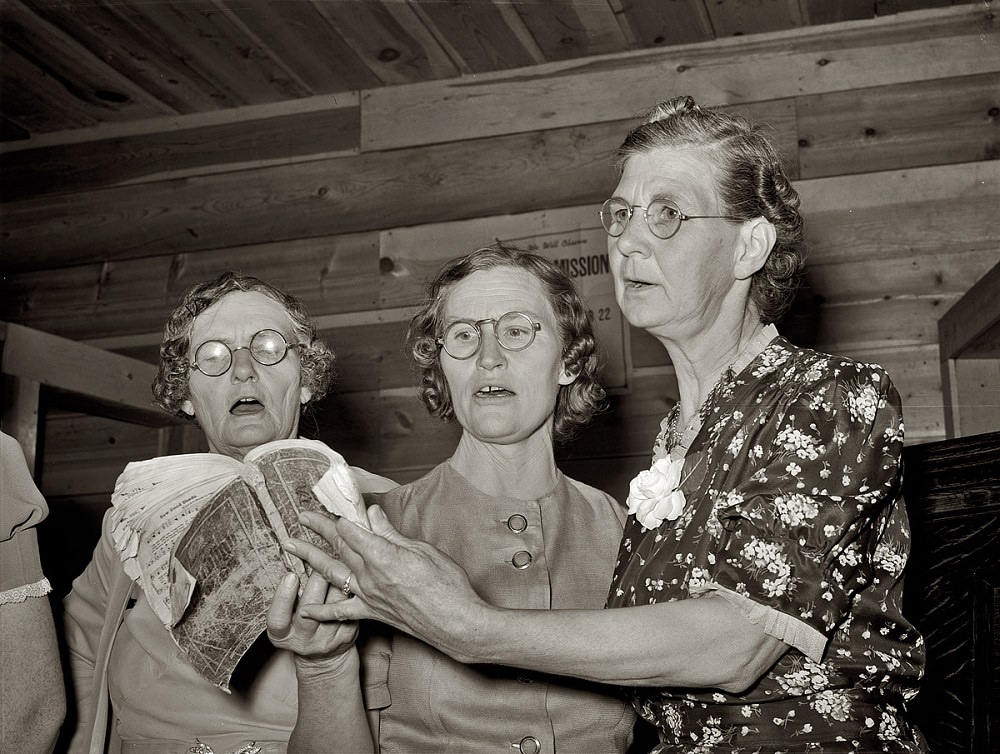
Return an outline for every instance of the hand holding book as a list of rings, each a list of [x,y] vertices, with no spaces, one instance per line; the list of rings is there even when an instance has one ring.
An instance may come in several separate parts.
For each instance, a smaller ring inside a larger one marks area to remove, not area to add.
[[[243,462],[216,454],[195,454],[159,458],[127,466],[113,495],[117,522],[115,535],[127,572],[140,582],[152,606],[197,672],[225,690],[237,662],[265,628],[267,608],[281,578],[290,571],[306,573],[302,562],[284,552],[279,543],[291,537],[304,538],[328,549],[328,545],[297,521],[300,510],[330,512],[370,529],[358,480],[343,458],[321,442],[295,439],[267,443],[248,453]],[[383,489],[393,485],[378,477]],[[372,476],[365,475],[366,487]]]

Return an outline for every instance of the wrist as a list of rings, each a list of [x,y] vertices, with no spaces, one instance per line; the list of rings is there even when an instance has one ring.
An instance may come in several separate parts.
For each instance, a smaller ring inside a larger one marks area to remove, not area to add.
[[[500,610],[485,601],[477,600],[463,613],[462,628],[457,634],[456,658],[465,663],[481,663],[490,661],[488,653],[493,644],[493,631],[500,618]]]
[[[301,681],[306,682],[320,678],[330,680],[347,675],[357,677],[360,671],[360,658],[356,647],[352,645],[343,652],[332,656],[316,657],[311,657],[294,654],[294,662],[297,678]]]

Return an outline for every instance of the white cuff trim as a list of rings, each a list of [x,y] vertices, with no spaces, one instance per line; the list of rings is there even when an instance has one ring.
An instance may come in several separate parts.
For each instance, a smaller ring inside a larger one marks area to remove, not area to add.
[[[25,601],[29,598],[38,597],[44,597],[53,590],[47,578],[43,577],[40,581],[30,584],[25,585],[6,591],[0,592],[0,605],[9,604],[21,603]]]
[[[698,594],[710,591],[716,592],[744,614],[751,624],[762,626],[765,633],[799,650],[815,662],[821,661],[829,639],[814,627],[792,616],[760,603],[713,582],[708,582],[703,588],[698,590]]]

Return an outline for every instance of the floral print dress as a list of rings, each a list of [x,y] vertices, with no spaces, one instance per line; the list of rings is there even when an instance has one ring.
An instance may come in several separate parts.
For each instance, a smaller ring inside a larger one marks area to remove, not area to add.
[[[701,428],[684,454],[680,476],[684,507],[660,520],[644,518],[647,528],[633,515],[627,522],[607,606],[611,608],[674,601],[717,592],[741,608],[750,620],[792,646],[779,662],[743,694],[708,689],[633,689],[636,711],[659,729],[661,743],[653,752],[923,752],[926,745],[905,719],[905,703],[915,695],[925,662],[922,636],[901,616],[902,576],[909,549],[909,529],[900,494],[903,427],[898,394],[882,368],[795,347],[779,336],[708,399]],[[672,447],[669,416],[654,446],[653,462],[670,458]]]

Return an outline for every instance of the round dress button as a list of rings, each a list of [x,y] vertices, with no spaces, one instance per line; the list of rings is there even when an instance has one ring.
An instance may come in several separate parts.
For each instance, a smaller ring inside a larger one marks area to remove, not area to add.
[[[529,567],[533,558],[530,553],[526,551],[518,551],[513,556],[511,561],[515,568],[524,570]]]
[[[541,746],[539,740],[533,736],[529,736],[522,738],[520,742],[512,747],[521,754],[538,754],[541,750]]]
[[[527,519],[522,514],[512,514],[507,521],[507,525],[510,530],[515,533],[522,533],[527,527]]]

